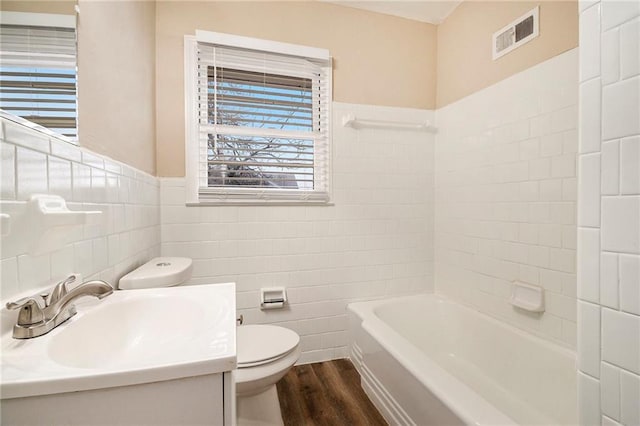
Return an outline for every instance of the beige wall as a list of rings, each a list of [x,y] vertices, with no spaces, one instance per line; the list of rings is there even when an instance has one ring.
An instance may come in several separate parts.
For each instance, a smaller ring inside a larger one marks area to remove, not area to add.
[[[142,1],[80,0],[79,39],[79,136],[81,145],[159,176],[184,176],[183,36],[200,29],[268,39],[329,49],[334,59],[334,100],[342,102],[432,109],[446,105],[577,46],[578,18],[576,1],[543,2],[465,0],[440,26],[314,1],[272,2],[218,1],[182,1],[172,0]],[[540,3],[540,37],[494,62],[491,58],[491,35],[497,30]],[[72,11],[73,1],[2,1],[2,10],[44,11],[50,13]]]
[[[4,0],[0,2],[0,10],[7,11],[12,11],[30,13],[43,13],[58,14],[75,15],[75,11],[74,7],[77,1],[73,0],[55,0],[39,1],[35,0],[25,1],[26,0],[18,1],[11,0],[9,1]]]
[[[578,46],[578,16],[577,1],[544,1],[540,2],[514,1],[489,2],[474,0],[467,0],[457,7],[454,11],[437,29],[438,44],[437,55],[437,108],[442,107],[568,50]],[[495,61],[492,60],[492,34],[536,6],[540,4],[540,35],[532,41]]]
[[[152,174],[156,174],[155,113],[155,3],[147,1],[109,1],[79,0],[80,12],[78,26],[78,120],[80,145],[128,164]]]
[[[369,104],[433,109],[435,105],[435,71],[436,27],[429,24],[318,2],[219,2],[207,1],[195,2],[157,1],[157,54],[157,170],[159,176],[184,176],[184,105],[183,82],[183,36],[199,29],[267,39],[329,49],[334,59],[334,101]]]

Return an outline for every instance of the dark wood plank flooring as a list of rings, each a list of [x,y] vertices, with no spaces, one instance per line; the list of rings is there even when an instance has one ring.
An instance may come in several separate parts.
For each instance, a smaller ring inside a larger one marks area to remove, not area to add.
[[[346,359],[297,366],[290,370],[287,374],[277,385],[282,415],[285,426],[304,426],[377,425],[388,425],[361,388],[359,374],[350,361]]]

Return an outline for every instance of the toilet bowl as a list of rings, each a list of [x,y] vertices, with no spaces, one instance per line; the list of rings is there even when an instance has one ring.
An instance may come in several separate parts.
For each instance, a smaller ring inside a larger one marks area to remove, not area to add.
[[[282,327],[270,325],[245,325],[237,327],[237,361],[238,365],[235,375],[237,402],[237,416],[239,425],[262,424],[279,425],[283,424],[280,412],[276,387],[276,383],[285,375],[298,359],[300,354],[299,337],[295,332]]]
[[[237,369],[234,373],[237,400],[236,404],[238,425],[242,426],[249,425],[283,425],[279,405],[276,384],[296,362],[300,355],[300,338],[295,332],[282,327],[270,325],[242,325],[237,328],[236,350],[237,356]],[[191,277],[192,265],[191,259],[162,257],[153,259],[120,279],[118,288],[122,290],[180,285]]]

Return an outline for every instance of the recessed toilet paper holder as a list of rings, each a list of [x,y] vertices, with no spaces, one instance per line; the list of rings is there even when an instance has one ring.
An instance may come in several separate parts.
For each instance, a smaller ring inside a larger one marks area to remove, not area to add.
[[[260,291],[261,300],[260,305],[261,309],[276,309],[283,308],[287,300],[286,291],[284,287],[271,287],[269,288],[261,288]]]

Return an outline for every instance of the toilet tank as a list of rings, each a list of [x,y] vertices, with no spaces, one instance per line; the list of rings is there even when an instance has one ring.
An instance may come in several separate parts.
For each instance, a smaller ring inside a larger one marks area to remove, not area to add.
[[[179,285],[187,281],[191,278],[192,268],[192,259],[180,257],[158,257],[151,260],[119,279],[118,288],[122,290],[167,287]]]

